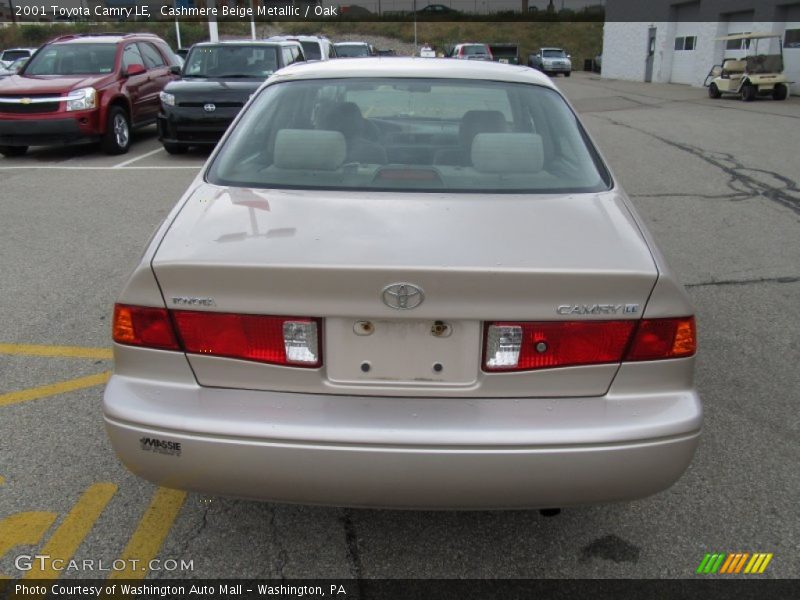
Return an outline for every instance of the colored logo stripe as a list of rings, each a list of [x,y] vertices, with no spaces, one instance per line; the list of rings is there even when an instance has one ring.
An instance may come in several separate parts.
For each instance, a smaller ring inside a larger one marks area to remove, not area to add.
[[[741,573],[750,574],[759,574],[763,573],[773,557],[773,553],[756,553],[751,555],[750,553],[706,553],[703,559],[697,569],[696,574],[737,574]]]

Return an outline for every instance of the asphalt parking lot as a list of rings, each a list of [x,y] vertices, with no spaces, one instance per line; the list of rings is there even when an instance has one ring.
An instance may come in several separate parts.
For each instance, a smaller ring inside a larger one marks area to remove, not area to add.
[[[499,577],[692,577],[706,552],[766,552],[775,554],[763,577],[800,577],[800,522],[796,508],[800,482],[800,392],[800,204],[798,139],[800,100],[744,102],[708,99],[701,88],[616,82],[577,72],[571,79],[556,80],[576,107],[697,306],[700,343],[697,382],[706,410],[704,437],[692,467],[673,488],[657,496],[630,503],[568,509],[551,519],[533,511],[491,512],[409,512],[289,506],[207,497],[160,489],[133,476],[117,462],[104,433],[100,411],[101,388],[111,367],[109,322],[114,299],[155,228],[196,174],[208,155],[201,151],[170,157],[160,147],[153,128],[139,132],[128,156],[106,157],[95,148],[33,149],[26,157],[0,160],[0,271],[2,278],[0,337],[0,576],[38,577],[48,572],[18,570],[15,557],[29,553],[110,563],[119,557],[161,560],[162,568],[119,574],[138,577]],[[65,578],[108,576],[87,570],[62,573]],[[192,569],[169,570],[171,561],[192,561]]]

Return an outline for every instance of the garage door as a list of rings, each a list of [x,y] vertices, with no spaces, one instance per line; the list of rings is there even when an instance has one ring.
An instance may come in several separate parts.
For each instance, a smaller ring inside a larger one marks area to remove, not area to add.
[[[674,83],[681,83],[690,84],[695,83],[696,76],[695,75],[697,36],[697,23],[693,22],[681,22],[677,22],[673,50],[672,67],[670,81]]]
[[[800,95],[800,21],[790,21],[786,23],[786,29],[784,35],[784,55],[785,73],[789,81],[793,82],[790,86],[791,93],[794,95]]]
[[[745,33],[749,33],[753,31],[752,24],[752,20],[754,13],[748,12],[737,16],[736,20],[727,23],[726,35]],[[724,58],[741,59],[745,57],[748,45],[750,44],[750,40],[730,40],[725,42],[724,54]]]

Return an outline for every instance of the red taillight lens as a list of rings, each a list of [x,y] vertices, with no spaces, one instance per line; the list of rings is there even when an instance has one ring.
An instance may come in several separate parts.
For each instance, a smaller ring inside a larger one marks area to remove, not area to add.
[[[495,322],[487,324],[484,363],[484,369],[488,371],[528,370],[559,367],[620,362],[636,325],[636,321],[623,320],[619,321],[545,322]]]
[[[642,320],[639,325],[631,347],[625,360],[635,361],[656,360],[668,358],[678,358],[691,356],[695,354],[697,346],[695,321],[694,317],[684,317],[680,318],[650,319]]]
[[[320,342],[320,320],[307,318],[184,311],[173,311],[173,317],[186,352],[247,360],[273,364],[312,368],[321,366]]]
[[[167,310],[162,308],[123,305],[117,304],[114,309],[112,336],[114,341],[121,344],[169,350],[180,350]]]
[[[659,360],[692,356],[696,351],[696,333],[694,316],[677,318],[606,321],[518,322],[492,322],[486,323],[483,368],[491,372],[533,370],[537,369],[634,361]]]

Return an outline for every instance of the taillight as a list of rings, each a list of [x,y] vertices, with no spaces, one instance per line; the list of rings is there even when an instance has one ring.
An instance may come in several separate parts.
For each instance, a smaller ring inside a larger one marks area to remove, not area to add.
[[[633,320],[616,321],[525,322],[497,322],[486,324],[486,347],[483,367],[488,371],[526,370],[582,365],[620,362],[636,324]]]
[[[159,308],[123,305],[117,304],[114,309],[112,336],[114,341],[121,344],[168,350],[180,350],[173,330],[167,310],[163,308]]]
[[[626,360],[639,361],[687,357],[695,354],[697,345],[695,321],[694,317],[684,317],[680,318],[645,319],[640,322],[630,349],[627,354]]]
[[[320,341],[320,320],[307,318],[185,311],[175,311],[172,313],[182,345],[187,353],[233,358],[280,365],[314,368],[321,365]]]
[[[696,350],[696,337],[694,317],[658,319],[602,321],[492,322],[486,324],[483,367],[488,372],[519,371],[572,366],[603,364],[630,361],[656,360],[692,356]]]

